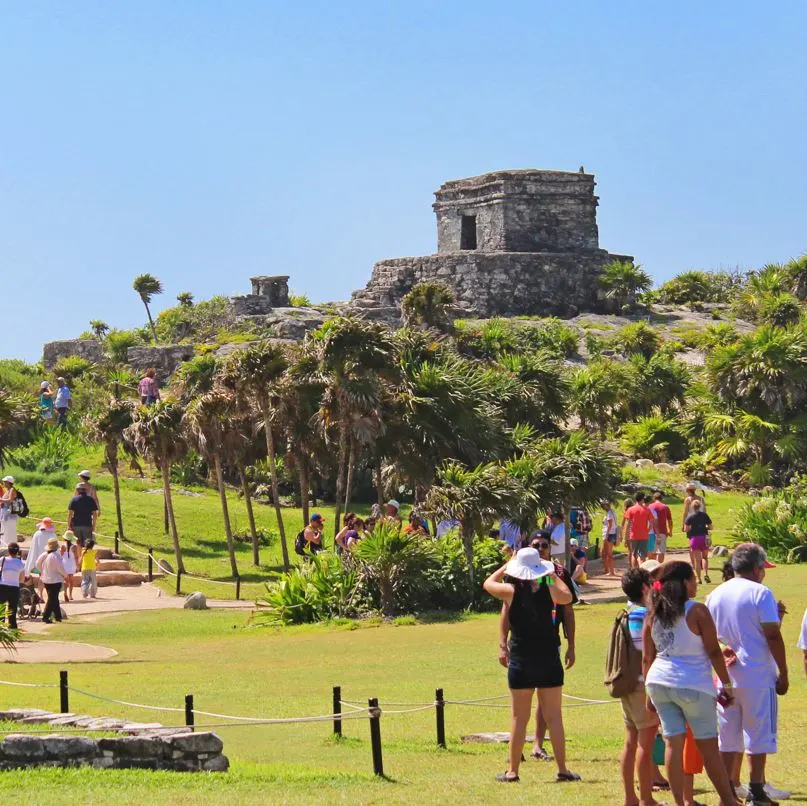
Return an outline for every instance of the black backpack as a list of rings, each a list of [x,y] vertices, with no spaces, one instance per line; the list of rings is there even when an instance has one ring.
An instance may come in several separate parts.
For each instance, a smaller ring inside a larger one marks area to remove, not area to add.
[[[15,488],[16,492],[16,496],[11,505],[11,513],[22,518],[28,517],[30,512],[27,502],[23,494],[19,489]]]
[[[306,556],[305,552],[305,548],[307,544],[307,540],[305,538],[305,530],[301,530],[297,535],[295,539],[294,546],[295,553],[301,556]]]

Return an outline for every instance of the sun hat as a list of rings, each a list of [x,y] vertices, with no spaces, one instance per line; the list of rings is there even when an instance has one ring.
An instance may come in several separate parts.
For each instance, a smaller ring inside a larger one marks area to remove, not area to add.
[[[73,531],[68,529],[63,533],[62,539],[66,541],[73,541],[77,539]]]
[[[689,491],[690,490],[695,490],[697,489],[697,485],[693,482],[688,482],[685,487],[685,490]]]
[[[54,524],[52,518],[48,517],[43,517],[41,521],[37,525],[37,529],[54,529]]]
[[[48,381],[42,381],[40,385],[40,389],[44,389],[48,388],[50,384],[49,383]]]
[[[12,486],[15,482],[15,480],[13,476],[8,475],[2,478],[2,482],[7,483],[5,482],[12,484]]]
[[[57,537],[53,537],[49,538],[47,542],[47,547],[50,548],[51,546],[56,547],[58,547],[59,542]]]
[[[521,548],[505,567],[505,574],[516,579],[527,581],[540,579],[555,572],[554,562],[542,560],[537,549],[529,548]]]
[[[86,470],[81,470],[77,475],[78,477],[86,479],[89,479],[91,475],[90,471]]]
[[[570,546],[578,546],[578,540],[575,538],[570,538],[569,542],[570,544]]]
[[[390,500],[386,502],[386,506],[391,506],[398,510],[400,509],[400,505],[398,501],[394,499],[390,499]]]
[[[662,563],[654,559],[647,559],[640,564],[640,568],[646,571],[651,574],[659,568],[661,567]]]

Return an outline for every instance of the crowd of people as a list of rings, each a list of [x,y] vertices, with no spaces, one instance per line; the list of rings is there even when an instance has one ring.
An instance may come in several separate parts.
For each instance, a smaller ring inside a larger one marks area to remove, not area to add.
[[[629,603],[616,620],[607,654],[605,682],[613,696],[620,698],[626,735],[620,761],[625,806],[655,806],[654,791],[669,788],[677,806],[696,806],[693,776],[705,770],[724,806],[742,803],[768,806],[791,796],[766,778],[766,758],[777,751],[778,698],[786,694],[790,685],[781,622],[787,610],[763,583],[769,564],[763,548],[750,542],[736,547],[724,568],[722,581],[701,604],[695,600],[699,584],[698,561],[644,559],[646,546],[640,544],[620,582]],[[485,591],[502,601],[499,635],[499,662],[507,668],[512,710],[508,768],[496,778],[505,783],[519,782],[527,725],[536,691],[535,739],[530,758],[551,760],[543,745],[548,726],[559,781],[580,781],[580,776],[568,768],[561,705],[564,675],[575,663],[574,579],[568,568],[552,555],[552,530],[544,530],[526,547],[520,548],[484,582]],[[633,542],[646,543],[645,529],[672,528],[672,516],[659,497],[655,514],[638,494],[626,511]],[[711,522],[704,520],[701,502],[694,494],[682,522],[691,537],[703,537]],[[615,515],[610,502],[604,502],[603,535],[615,546]],[[653,758],[659,732],[663,735],[666,779]],[[803,649],[807,674],[807,612],[797,646]],[[741,783],[742,758],[747,758],[747,783]],[[568,642],[565,657],[561,657],[561,628]],[[667,550],[663,541],[654,547],[662,559]]]

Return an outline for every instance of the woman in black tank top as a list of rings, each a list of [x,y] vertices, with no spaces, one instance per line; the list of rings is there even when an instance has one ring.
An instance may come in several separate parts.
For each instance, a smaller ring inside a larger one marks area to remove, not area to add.
[[[509,770],[496,778],[503,782],[519,781],[518,774],[528,723],[532,710],[532,692],[537,690],[542,709],[550,726],[550,737],[562,739],[562,722],[559,718],[563,672],[552,616],[553,606],[570,604],[573,596],[565,583],[556,575],[552,561],[543,561],[536,549],[527,548],[519,550],[515,557],[491,575],[484,583],[484,590],[509,606],[510,634],[508,676],[512,707],[512,723],[509,750]],[[580,780],[565,768],[565,759],[558,758],[560,780]]]

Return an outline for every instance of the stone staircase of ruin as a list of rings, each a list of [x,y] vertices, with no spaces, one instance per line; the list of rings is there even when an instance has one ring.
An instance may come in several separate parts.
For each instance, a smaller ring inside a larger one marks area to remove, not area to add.
[[[131,569],[130,563],[114,553],[111,549],[97,547],[97,581],[98,587],[121,586],[136,586],[148,581],[148,575]],[[74,586],[79,587],[81,583],[81,573],[77,572],[73,577]],[[23,544],[20,551],[24,560],[27,556],[28,549]],[[162,577],[163,573],[159,573],[155,562],[155,569],[154,578]]]

